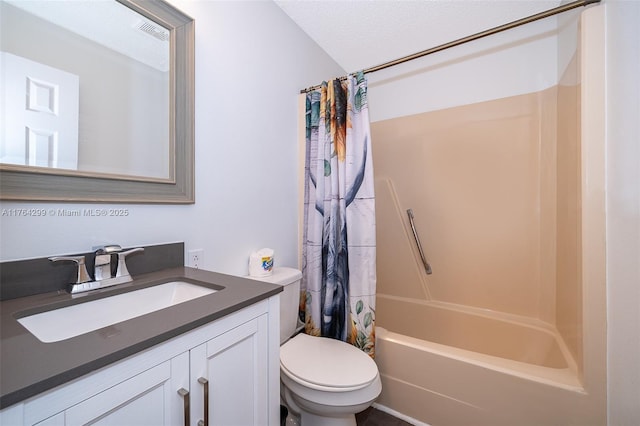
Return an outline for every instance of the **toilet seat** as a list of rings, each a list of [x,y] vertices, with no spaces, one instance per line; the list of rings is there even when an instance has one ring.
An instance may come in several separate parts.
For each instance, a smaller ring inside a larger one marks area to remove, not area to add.
[[[365,353],[352,345],[334,339],[321,337],[314,337],[304,334],[299,334],[280,347],[280,359],[281,371],[292,380],[308,388],[331,392],[346,392],[361,389],[371,384],[378,376],[378,370],[374,361]]]

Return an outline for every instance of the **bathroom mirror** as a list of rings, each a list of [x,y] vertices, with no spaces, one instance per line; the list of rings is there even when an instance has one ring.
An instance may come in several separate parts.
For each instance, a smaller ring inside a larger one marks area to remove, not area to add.
[[[0,198],[6,200],[66,201],[152,203],[194,203],[194,21],[163,0],[83,0],[68,2],[0,0],[0,69],[2,73],[0,123]]]

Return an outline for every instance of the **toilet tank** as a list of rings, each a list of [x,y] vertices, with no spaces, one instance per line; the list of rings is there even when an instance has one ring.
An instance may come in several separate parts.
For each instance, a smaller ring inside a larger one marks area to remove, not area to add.
[[[287,340],[294,334],[298,323],[298,316],[300,296],[300,285],[302,274],[299,270],[287,267],[274,267],[271,275],[264,277],[248,277],[250,278],[274,284],[283,286],[283,290],[280,294],[280,345]]]

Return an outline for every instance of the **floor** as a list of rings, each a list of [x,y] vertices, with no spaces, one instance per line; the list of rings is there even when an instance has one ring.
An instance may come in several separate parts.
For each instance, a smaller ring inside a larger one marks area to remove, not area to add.
[[[360,413],[356,414],[356,420],[357,426],[412,426],[412,425],[387,413],[371,407]],[[285,420],[281,422],[283,426],[299,426],[300,424],[299,418],[293,416],[289,413]],[[282,420],[287,412],[281,405],[281,418]]]
[[[366,410],[360,413],[356,414],[356,421],[358,426],[411,426],[410,424],[387,413],[371,407]]]

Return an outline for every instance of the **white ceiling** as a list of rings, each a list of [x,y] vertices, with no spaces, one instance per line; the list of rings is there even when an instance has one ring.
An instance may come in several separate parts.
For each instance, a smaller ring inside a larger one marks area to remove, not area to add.
[[[5,2],[58,26],[164,72],[169,71],[169,31],[120,3],[98,0],[55,1],[46,0],[4,0]],[[139,28],[143,24],[159,33],[154,37]],[[157,35],[167,37],[163,41]]]
[[[430,48],[556,7],[560,4],[558,0],[352,0],[274,0],[278,5],[348,73],[373,66]]]

